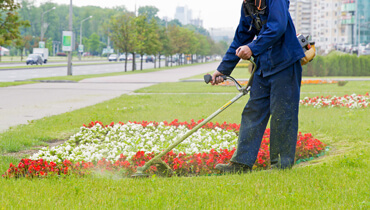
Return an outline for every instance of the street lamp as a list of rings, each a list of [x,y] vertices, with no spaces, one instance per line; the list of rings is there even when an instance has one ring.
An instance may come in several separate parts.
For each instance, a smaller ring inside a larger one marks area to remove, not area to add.
[[[44,36],[43,27],[44,27],[43,24],[43,19],[45,14],[51,11],[56,9],[56,7],[54,7],[42,13],[41,18],[41,36],[39,37],[41,37],[40,41],[43,41]]]
[[[94,16],[90,16],[87,18],[83,19],[80,23],[80,45],[82,45],[82,23],[87,20],[92,18]],[[81,53],[79,57],[79,60],[81,60],[82,52]]]

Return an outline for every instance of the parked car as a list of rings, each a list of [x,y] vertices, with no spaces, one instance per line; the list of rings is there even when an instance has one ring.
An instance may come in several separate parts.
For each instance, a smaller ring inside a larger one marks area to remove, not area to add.
[[[109,62],[112,61],[117,61],[117,54],[111,54],[108,58]]]
[[[370,47],[365,47],[367,48],[363,48],[363,49],[359,51],[359,55],[370,55]]]
[[[146,63],[150,62],[154,62],[154,56],[146,56],[146,61],[145,59]]]
[[[350,53],[352,48],[352,45],[350,44],[345,44],[344,47],[343,52]]]
[[[126,55],[125,54],[121,54],[118,59],[120,61],[125,61],[126,59]]]
[[[38,64],[42,65],[44,61],[43,60],[42,56],[38,54],[30,54],[26,60],[26,64],[29,65],[34,65],[32,64],[40,65]]]
[[[354,54],[358,54],[358,48],[359,47],[355,46],[353,48],[352,46],[351,53]]]
[[[127,59],[130,61],[133,60],[133,55],[131,54],[129,54]]]

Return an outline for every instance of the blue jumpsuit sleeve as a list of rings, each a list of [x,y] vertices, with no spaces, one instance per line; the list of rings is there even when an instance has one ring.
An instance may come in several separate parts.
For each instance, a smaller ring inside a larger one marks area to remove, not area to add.
[[[225,75],[230,75],[233,70],[237,64],[240,60],[240,59],[236,54],[236,49],[251,42],[255,36],[256,34],[256,30],[254,27],[249,32],[250,23],[251,25],[252,19],[249,17],[245,17],[244,12],[242,6],[241,12],[241,16],[238,27],[237,27],[233,41],[230,46],[217,69],[220,72]]]
[[[258,36],[254,41],[248,44],[248,45],[252,52],[254,56],[258,56],[267,50],[267,48],[273,45],[277,41],[278,41],[285,32],[288,24],[288,0],[269,0],[268,3],[269,13],[267,19],[267,23],[264,25],[265,29]]]

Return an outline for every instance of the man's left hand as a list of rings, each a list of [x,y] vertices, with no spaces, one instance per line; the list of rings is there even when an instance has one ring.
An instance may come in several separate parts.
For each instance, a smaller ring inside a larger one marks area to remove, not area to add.
[[[242,59],[245,60],[249,60],[251,57],[253,53],[252,52],[250,48],[247,45],[239,47],[236,51],[236,56],[237,56]]]

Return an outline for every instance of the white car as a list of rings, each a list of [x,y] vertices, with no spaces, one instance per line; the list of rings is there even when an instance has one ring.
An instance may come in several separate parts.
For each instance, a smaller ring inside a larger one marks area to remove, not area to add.
[[[368,48],[364,48],[359,51],[359,55],[370,55],[370,47]]]
[[[121,54],[118,59],[120,61],[125,61],[126,59],[126,55],[125,54]]]
[[[112,61],[117,61],[117,54],[111,54],[108,58],[109,62]]]

